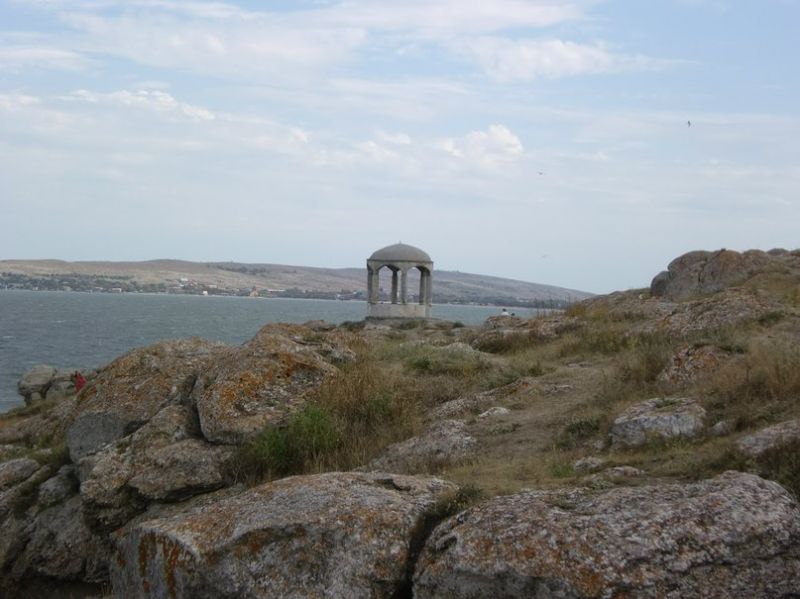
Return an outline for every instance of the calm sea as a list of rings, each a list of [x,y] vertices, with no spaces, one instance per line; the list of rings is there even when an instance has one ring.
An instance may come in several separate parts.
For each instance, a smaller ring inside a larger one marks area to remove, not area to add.
[[[310,320],[322,319],[334,323],[363,319],[367,308],[364,302],[344,301],[135,294],[100,294],[10,290],[0,290],[0,413],[23,403],[16,391],[16,383],[25,371],[38,363],[70,368],[92,368],[101,366],[134,347],[146,345],[165,339],[197,336],[238,345],[251,338],[265,324],[271,322],[301,323]],[[432,308],[436,318],[478,324],[500,311],[497,307],[437,305]],[[514,309],[519,316],[531,316],[531,310]]]

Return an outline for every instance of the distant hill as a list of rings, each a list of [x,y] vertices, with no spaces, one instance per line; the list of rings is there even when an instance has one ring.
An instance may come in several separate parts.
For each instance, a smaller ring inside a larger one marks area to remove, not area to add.
[[[366,291],[366,270],[362,268],[345,268],[339,269],[270,264],[254,264],[231,262],[193,262],[177,260],[158,260],[138,262],[69,262],[57,260],[1,260],[0,265],[2,286],[47,289],[108,290],[115,288],[131,291],[200,292],[211,288],[211,293],[244,294],[254,288],[263,295],[322,297],[363,297]],[[592,296],[588,292],[477,274],[436,270],[434,274],[434,302],[463,302],[518,305],[553,303],[560,304],[573,302]],[[408,285],[412,294],[416,288],[413,279]]]

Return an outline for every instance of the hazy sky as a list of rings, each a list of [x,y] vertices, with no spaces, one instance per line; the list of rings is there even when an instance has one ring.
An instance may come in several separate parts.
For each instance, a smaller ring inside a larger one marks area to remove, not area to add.
[[[800,247],[800,0],[425,0],[222,2],[155,0],[4,0],[0,2],[0,258],[237,260],[337,267],[362,265],[372,250],[401,240],[429,251],[437,268],[503,276],[599,292],[643,286],[676,255],[692,249]]]

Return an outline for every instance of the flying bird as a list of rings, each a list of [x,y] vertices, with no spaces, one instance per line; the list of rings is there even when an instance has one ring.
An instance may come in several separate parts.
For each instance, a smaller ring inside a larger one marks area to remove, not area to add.
[[[689,120],[687,120],[687,127],[691,127],[691,121]]]

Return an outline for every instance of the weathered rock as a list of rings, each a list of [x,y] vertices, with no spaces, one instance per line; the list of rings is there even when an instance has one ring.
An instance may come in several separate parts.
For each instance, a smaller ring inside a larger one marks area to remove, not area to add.
[[[76,495],[66,501],[38,512],[25,532],[26,542],[24,548],[15,559],[11,573],[11,577],[18,580],[24,577],[41,576],[55,579],[70,580],[101,581],[107,578],[107,563],[109,548],[102,538],[92,533],[85,524],[81,512],[81,498]]]
[[[733,288],[724,290],[711,296],[678,304],[667,304],[673,307],[669,313],[656,319],[651,319],[632,329],[631,333],[660,333],[678,337],[685,337],[694,333],[717,330],[756,320],[778,310],[779,306],[770,300],[746,289]]]
[[[666,273],[659,273],[651,284],[651,294],[674,300],[683,300],[696,295],[714,293],[731,286],[743,283],[758,272],[762,272],[782,259],[783,255],[770,255],[764,252],[753,250],[742,253],[724,249],[715,252],[695,251],[682,255],[671,262]]]
[[[77,405],[69,416],[70,425],[67,434],[67,442],[72,460],[76,462],[87,455],[133,432],[150,420],[160,409],[169,404],[188,403],[190,394],[196,379],[214,357],[219,355],[227,346],[197,338],[192,339],[164,341],[147,347],[135,349],[112,362],[80,394]]]
[[[734,429],[732,422],[728,420],[721,420],[716,423],[709,429],[709,433],[714,436],[718,436],[719,437],[728,435],[732,433]]]
[[[443,522],[430,536],[417,564],[414,589],[415,598],[442,597],[457,598],[508,597],[580,599],[608,597],[667,598],[788,597],[800,593],[800,509],[796,501],[779,485],[748,474],[729,472],[714,479],[688,485],[676,484],[614,489],[598,494],[587,490],[557,491],[528,491],[487,501]]]
[[[611,429],[612,446],[616,448],[626,448],[640,446],[654,440],[665,440],[677,437],[693,438],[703,431],[706,411],[693,399],[687,398],[654,398],[633,406],[621,414],[614,422]]]
[[[200,599],[226,597],[392,597],[405,585],[409,556],[414,551],[415,535],[426,513],[444,493],[453,491],[453,486],[438,479],[381,474],[332,473],[288,478],[259,486],[236,496],[173,517],[143,522],[118,535],[116,557],[112,562],[112,580],[115,596],[128,598],[167,597]]]
[[[41,508],[52,506],[63,501],[73,495],[77,494],[78,488],[78,480],[76,474],[76,470],[74,465],[70,464],[61,467],[56,475],[42,483],[39,488],[37,503]]]
[[[322,382],[325,377],[337,372],[337,368],[323,357],[322,352],[334,355],[339,362],[346,349],[337,343],[311,342],[313,331],[297,325],[267,325],[248,343],[221,356],[198,382],[194,393],[203,434],[210,442],[239,444],[267,427],[282,423],[287,417],[305,404],[308,393]]]
[[[144,508],[149,501],[175,501],[224,486],[228,478],[227,465],[234,451],[229,447],[214,445],[197,438],[199,432],[191,410],[181,405],[171,405],[163,409],[135,433],[112,444],[80,463],[81,492],[87,517],[97,529],[110,529],[119,526]]]
[[[461,461],[473,454],[477,445],[476,439],[470,435],[464,422],[457,420],[443,420],[432,425],[423,434],[389,446],[376,458],[367,465],[366,470],[405,473],[428,472],[433,471],[445,465]]]
[[[32,394],[39,393],[39,398],[44,397],[51,382],[56,373],[56,368],[48,365],[37,365],[26,372],[17,384],[18,393],[26,398],[26,403],[30,403]]]
[[[40,467],[39,463],[30,458],[21,457],[0,464],[0,492],[4,491],[27,479],[37,471]]]
[[[495,406],[484,412],[478,415],[479,419],[493,418],[506,415],[510,413],[510,410],[507,408],[499,406]]]
[[[693,384],[715,372],[723,361],[729,357],[728,353],[714,345],[687,345],[678,349],[672,356],[668,365],[658,376],[658,380],[676,386],[683,386]]]
[[[800,419],[796,419],[771,426],[763,429],[755,433],[742,437],[737,441],[737,445],[740,450],[748,456],[756,458],[768,450],[796,440],[800,440]]]
[[[630,466],[617,466],[608,469],[603,472],[604,475],[613,478],[633,478],[642,476],[646,473],[644,470]]]

